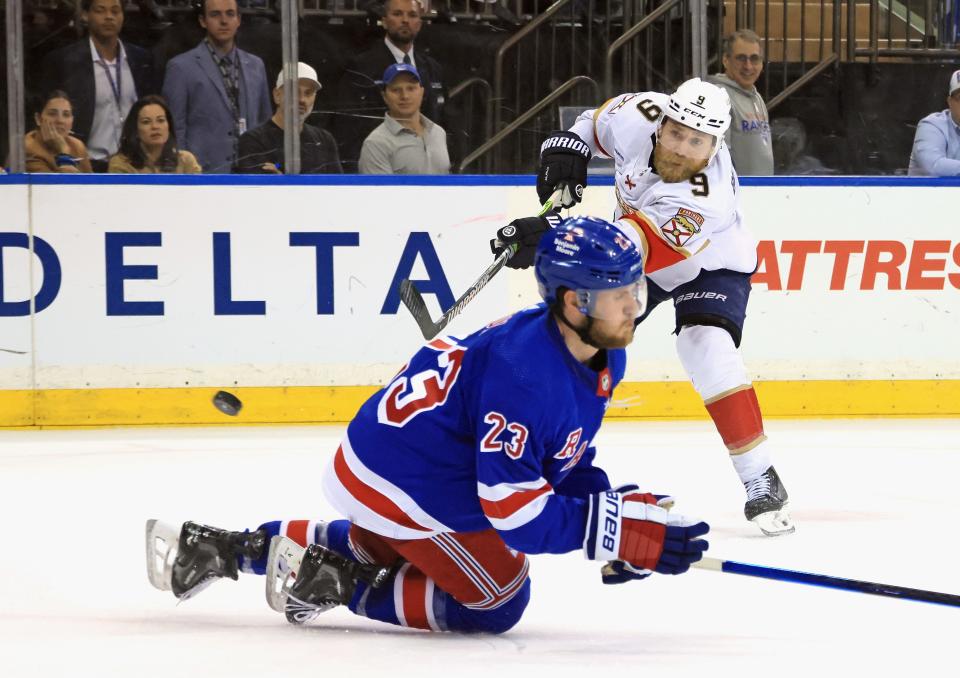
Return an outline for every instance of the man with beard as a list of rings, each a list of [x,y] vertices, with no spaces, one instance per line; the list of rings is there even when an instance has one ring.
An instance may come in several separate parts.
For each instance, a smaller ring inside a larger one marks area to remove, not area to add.
[[[300,61],[297,74],[298,84],[298,121],[300,133],[300,173],[308,174],[342,173],[335,140],[329,132],[306,122],[313,111],[316,98],[321,86],[314,68]],[[233,171],[240,173],[284,174],[284,86],[283,71],[279,72],[273,94],[274,102],[277,107],[273,117],[262,125],[242,135],[239,139],[237,164]]]
[[[333,607],[345,604],[355,614],[391,624],[437,631],[503,633],[518,622],[530,598],[529,554],[582,552],[589,560],[608,561],[601,570],[604,583],[621,583],[656,573],[681,574],[702,557],[708,525],[667,512],[668,497],[639,492],[636,485],[613,488],[605,472],[595,465],[595,439],[614,388],[624,375],[627,345],[634,339],[634,319],[643,313],[647,296],[641,251],[612,224],[582,216],[562,221],[536,251],[535,272],[543,302],[464,337],[438,337],[419,349],[393,380],[361,406],[323,476],[323,490],[329,502],[345,519],[330,522],[299,520],[270,521],[251,531],[231,532],[187,522],[178,530],[152,520],[147,523],[148,573],[152,584],[184,600],[218,576],[238,579],[238,570],[266,575],[269,605],[298,625]]]
[[[661,301],[674,300],[676,345],[680,360],[720,434],[748,496],[743,513],[768,536],[792,533],[795,528],[787,510],[787,493],[773,466],[770,444],[764,433],[761,411],[739,350],[750,290],[750,279],[757,266],[756,241],[744,226],[738,200],[738,178],[723,140],[731,119],[729,98],[725,90],[696,78],[683,83],[673,95],[651,92],[622,94],[581,115],[569,131],[555,133],[542,144],[537,189],[543,201],[561,184],[565,186],[562,201],[564,208],[579,202],[587,182],[587,163],[594,152],[615,159],[616,225],[643,251],[650,288],[650,303],[639,324]],[[497,255],[508,245],[518,249],[507,265],[516,268],[529,267],[536,244],[549,225],[541,216],[517,220],[499,231],[492,247]]]
[[[381,94],[381,77],[387,67],[393,64],[409,64],[417,70],[424,92],[421,112],[432,121],[443,125],[442,111],[444,100],[441,66],[432,56],[414,45],[422,26],[422,6],[419,0],[387,0],[384,7],[384,16],[381,22],[385,32],[383,39],[348,62],[346,70],[339,84],[338,99],[339,114],[336,119],[335,136],[340,144],[341,156],[345,163],[356,163],[364,140],[382,120],[385,110]]]

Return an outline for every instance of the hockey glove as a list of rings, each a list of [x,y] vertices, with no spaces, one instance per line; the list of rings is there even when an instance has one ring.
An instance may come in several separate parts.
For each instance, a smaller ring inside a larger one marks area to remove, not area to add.
[[[652,574],[652,570],[634,568],[624,561],[618,560],[607,562],[601,569],[602,582],[606,585],[612,585],[625,583],[634,580],[641,580],[648,577]]]
[[[678,515],[670,515],[666,509],[655,504],[656,498],[652,495],[635,492],[624,494],[611,490],[589,497],[589,510],[584,541],[584,551],[587,558],[592,560],[623,561],[635,571],[650,570],[665,574],[679,574],[687,571],[692,563],[698,562],[709,545],[706,541],[698,538],[710,530],[706,523],[693,521]]]
[[[526,269],[533,264],[537,246],[544,232],[557,226],[560,221],[559,215],[551,214],[543,217],[528,217],[515,220],[498,230],[496,238],[490,241],[491,250],[497,258],[506,248],[514,247],[515,251],[505,265],[514,269]]]
[[[620,584],[633,580],[638,580],[648,578],[652,572],[646,569],[638,569],[621,560],[614,560],[606,563],[601,569],[602,582],[606,585]],[[644,502],[662,507],[669,511],[675,503],[675,499],[668,495],[640,494]],[[622,495],[639,491],[639,486],[635,484],[625,484],[612,489]]]
[[[542,143],[541,148],[539,166],[537,176],[537,192],[541,203],[545,203],[561,182],[567,184],[560,201],[563,208],[568,208],[580,202],[587,183],[587,167],[592,154],[587,144],[574,132],[555,132]]]
[[[642,496],[645,503],[654,504],[663,508],[668,511],[673,508],[676,499],[670,495],[660,495],[645,493],[641,493],[637,496]],[[630,494],[635,492],[639,493],[639,486],[635,484],[624,484],[611,489],[623,495]]]

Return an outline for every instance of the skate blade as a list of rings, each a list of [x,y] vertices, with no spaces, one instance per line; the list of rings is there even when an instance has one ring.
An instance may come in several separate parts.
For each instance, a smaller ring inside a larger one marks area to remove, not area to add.
[[[784,508],[776,511],[771,511],[757,515],[752,520],[766,536],[780,536],[794,533],[796,528],[787,510]]]
[[[277,535],[271,539],[266,571],[266,598],[269,606],[274,610],[281,613],[285,613],[290,590],[295,582],[296,574],[300,567],[306,549],[289,538]]]
[[[179,531],[171,526],[154,519],[146,520],[145,533],[146,566],[149,582],[157,589],[163,591],[171,590],[172,574],[172,567],[177,554],[179,539]]]

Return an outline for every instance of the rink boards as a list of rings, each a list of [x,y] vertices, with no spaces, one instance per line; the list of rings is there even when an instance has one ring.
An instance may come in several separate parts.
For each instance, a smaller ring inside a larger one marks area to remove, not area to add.
[[[0,177],[0,426],[46,426],[343,421],[423,343],[416,326],[400,304],[396,285],[406,276],[418,282],[435,316],[472,282],[490,260],[487,242],[497,226],[537,211],[535,192],[528,177],[367,178],[137,177],[39,177]],[[743,214],[759,242],[759,258],[742,350],[767,416],[960,415],[960,237],[950,200],[960,182],[949,179],[743,179]],[[638,329],[626,377],[608,416],[684,418],[705,416],[702,405],[687,381],[674,352],[672,310],[665,305]],[[461,335],[538,299],[531,273],[508,271],[495,278],[448,329]],[[614,205],[609,180],[596,179],[578,212],[608,216]],[[229,419],[210,406],[211,393],[226,386],[246,403],[240,417]]]

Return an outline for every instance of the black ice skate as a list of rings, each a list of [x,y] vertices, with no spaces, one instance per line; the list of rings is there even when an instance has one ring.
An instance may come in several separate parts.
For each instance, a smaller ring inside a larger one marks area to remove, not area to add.
[[[765,535],[774,536],[793,533],[796,529],[787,510],[788,494],[773,466],[770,466],[760,477],[744,484],[747,494],[747,501],[744,508],[744,513],[747,520],[755,522]]]
[[[380,586],[389,578],[390,568],[361,564],[348,559],[321,545],[313,544],[305,549],[286,537],[277,536],[272,539],[268,558],[267,575],[267,601],[274,610],[284,613],[288,621],[293,624],[302,624],[317,617],[321,613],[340,605],[348,604],[354,593],[358,582],[364,582],[375,588]]]
[[[266,529],[253,532],[233,532],[190,522],[184,523],[177,538],[174,528],[154,520],[148,520],[146,527],[146,548],[148,577],[153,585],[160,590],[171,590],[178,599],[185,600],[195,595],[219,578],[227,577],[234,580],[238,579],[237,556],[245,556],[252,559],[261,558],[266,546],[267,534]]]

